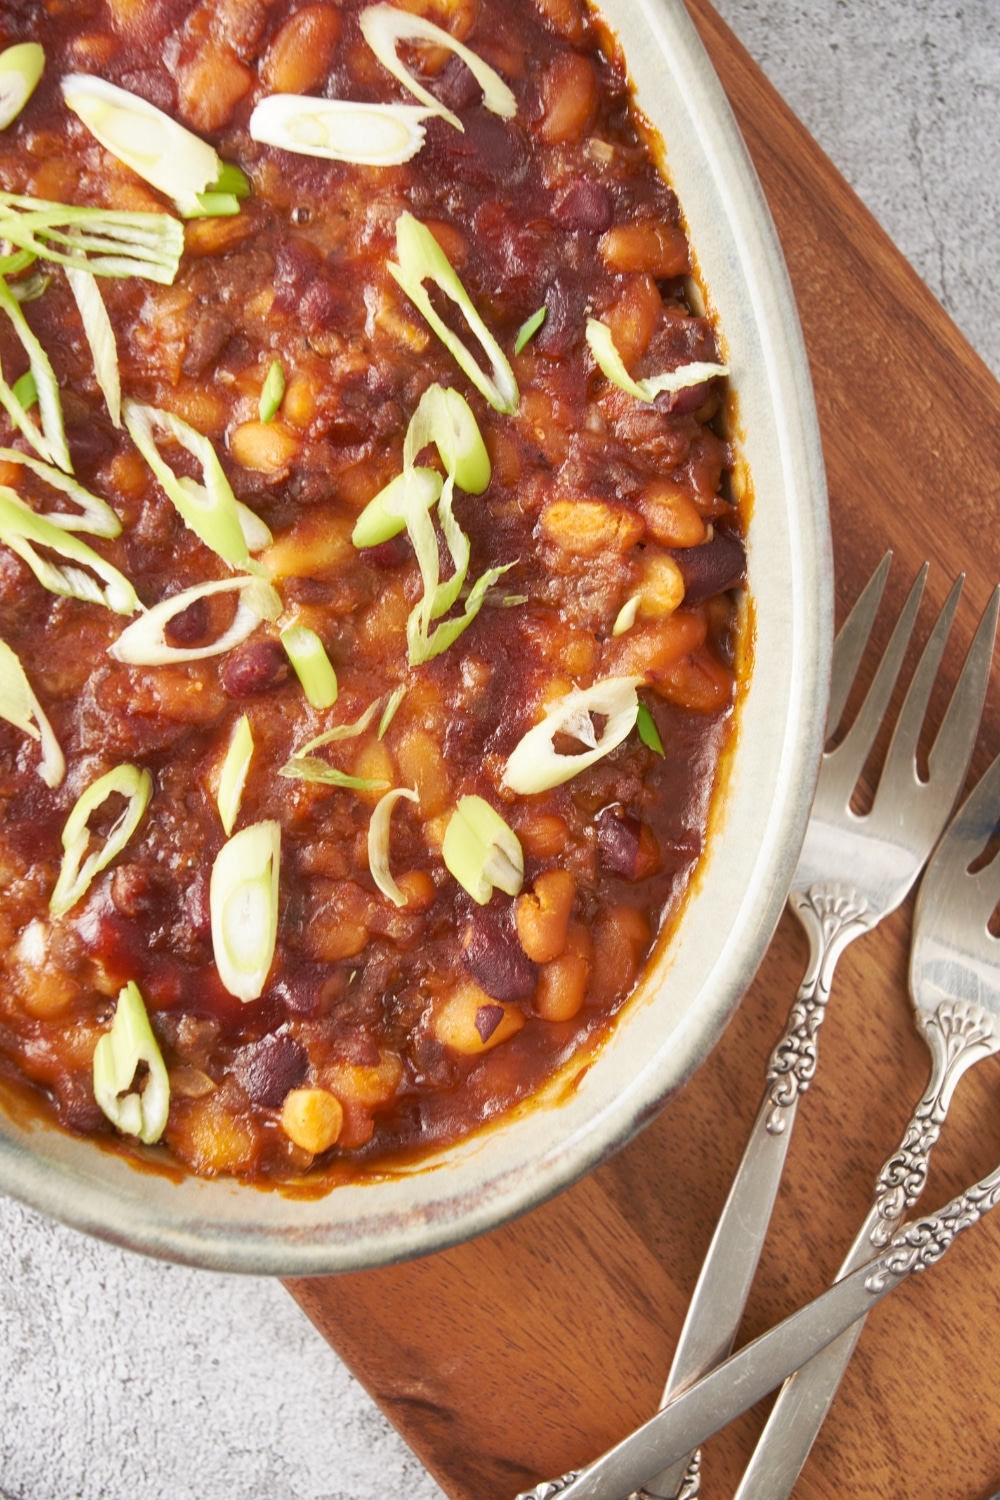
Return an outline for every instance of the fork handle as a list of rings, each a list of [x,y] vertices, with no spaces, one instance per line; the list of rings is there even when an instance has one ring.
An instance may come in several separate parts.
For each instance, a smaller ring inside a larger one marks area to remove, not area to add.
[[[899,1146],[883,1165],[876,1181],[873,1203],[836,1277],[838,1281],[875,1257],[889,1243],[903,1215],[919,1199],[927,1179],[931,1151],[938,1139],[955,1087],[968,1068],[995,1049],[991,1027],[978,1007],[943,1002],[924,1028],[932,1053],[932,1077],[902,1136]],[[862,1317],[784,1383],[736,1493],[735,1500],[787,1500],[833,1400],[863,1327]]]
[[[760,1256],[778,1190],[799,1100],[810,1084],[818,1061],[817,1034],[824,1017],[836,963],[845,946],[872,926],[866,903],[845,887],[832,884],[793,896],[793,904],[811,943],[809,966],[789,1013],[784,1034],[772,1051],[767,1070],[767,1087],[741,1161],[707,1253],[687,1313],[661,1403],[665,1405],[677,1392],[726,1358],[732,1348]],[[698,1493],[697,1470],[689,1474],[694,1455],[689,1455],[645,1484],[643,1494],[649,1500],[684,1500]]]

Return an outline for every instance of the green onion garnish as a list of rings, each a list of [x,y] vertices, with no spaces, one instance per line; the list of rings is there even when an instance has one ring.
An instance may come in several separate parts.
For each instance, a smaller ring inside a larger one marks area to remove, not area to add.
[[[295,752],[297,757],[307,756],[317,749],[328,744],[359,736],[365,732],[372,722],[379,706],[379,700],[370,705],[356,721],[335,725],[310,741]]]
[[[643,679],[638,676],[606,679],[585,689],[573,689],[550,706],[541,721],[524,735],[508,759],[502,779],[504,785],[518,793],[530,795],[564,783],[606,755],[625,739],[636,723],[638,712],[636,689]],[[556,735],[569,735],[586,748],[574,754],[558,754],[553,743]],[[606,721],[598,738],[592,718],[593,713],[602,716]]]
[[[259,418],[262,423],[268,423],[273,420],[279,409],[284,395],[286,382],[281,362],[275,358],[270,365],[259,399]]]
[[[408,162],[422,147],[426,136],[422,121],[435,111],[410,105],[367,103],[277,93],[259,101],[251,116],[248,129],[253,140],[281,149],[318,158],[369,166],[392,166]]]
[[[139,824],[152,793],[152,780],[149,772],[124,763],[97,779],[78,798],[62,831],[61,839],[64,851],[60,872],[50,900],[50,910],[54,916],[62,915],[73,907],[88,890],[93,880],[124,848]],[[99,847],[87,856],[92,837],[88,824],[90,816],[111,797],[116,794],[126,798],[126,805]]]
[[[476,494],[482,494],[489,484],[491,476],[490,460],[476,419],[466,399],[456,390],[434,383],[424,392],[409,422],[404,444],[404,469],[413,467],[421,451],[431,443],[436,447],[446,471],[460,489]]]
[[[95,277],[91,272],[71,267],[66,270],[67,279],[78,308],[93,361],[96,378],[115,428],[121,427],[121,390],[117,348],[112,325]]]
[[[273,960],[277,934],[281,830],[277,821],[267,820],[249,826],[227,839],[214,862],[210,883],[210,905],[213,951],[219,976],[227,991],[246,1003],[261,995]]]
[[[641,742],[659,755],[664,757],[665,752],[662,740],[652,714],[648,707],[640,701],[638,707],[636,722],[636,726]]]
[[[132,585],[122,574],[76,536],[57,525],[47,517],[36,514],[8,486],[0,486],[0,540],[25,561],[41,584],[51,592],[102,605],[120,614],[131,615],[140,607]],[[68,565],[60,566],[37,552],[35,546],[41,546],[66,559]],[[105,581],[103,589],[97,579]]]
[[[233,566],[246,566],[248,550],[234,494],[211,441],[173,413],[129,400],[123,406],[124,422],[133,440],[187,525],[215,552]],[[197,460],[202,470],[202,483],[177,475],[160,454],[154,433],[170,436]]]
[[[47,512],[44,517],[53,525],[65,530],[80,531],[105,537],[114,537],[120,534],[122,527],[119,518],[107,502],[92,493],[63,471],[16,449],[0,448],[0,459],[25,466],[52,487],[64,493],[81,508],[83,515],[61,512]]]
[[[33,691],[18,656],[6,642],[0,640],[0,716],[34,739],[40,741],[42,755],[38,768],[39,775],[51,789],[60,785],[65,775],[65,760],[50,724]]]
[[[67,472],[72,472],[72,464],[65,436],[58,384],[51,363],[37,338],[27,323],[18,301],[13,297],[5,280],[0,276],[0,310],[5,312],[28,358],[37,396],[41,425],[40,430],[28,417],[21,403],[14,398],[13,392],[0,377],[0,400],[11,419],[43,459],[57,465]]]
[[[93,1083],[95,1099],[107,1118],[124,1133],[137,1136],[147,1145],[159,1140],[165,1129],[169,1112],[170,1088],[166,1066],[150,1024],[140,990],[131,980],[120,992],[112,1027],[98,1040],[93,1059]],[[136,1072],[142,1064],[148,1070],[140,1089],[133,1089]]]
[[[253,738],[248,716],[244,714],[237,723],[232,734],[220,775],[217,802],[221,822],[227,837],[231,834],[237,818],[254,747]]]
[[[435,113],[459,130],[465,130],[460,120],[415,79],[396,54],[399,41],[425,41],[453,52],[466,64],[483,91],[483,103],[486,108],[504,118],[512,118],[516,112],[516,100],[511,90],[498,73],[477,54],[425,17],[383,3],[368,7],[360,15],[360,28],[365,39],[383,65],[404,87]]]
[[[329,708],[335,703],[338,695],[338,685],[335,671],[321,639],[315,631],[303,625],[292,625],[281,632],[280,639],[311,706],[318,710]]]
[[[515,354],[520,354],[533,336],[541,327],[545,321],[547,314],[547,307],[543,305],[523,323],[516,336],[514,347]]]
[[[367,792],[378,792],[387,790],[390,784],[383,779],[357,777],[343,771],[317,756],[299,754],[292,757],[277,773],[283,777],[310,783],[323,784],[343,789]]]
[[[377,887],[396,907],[406,906],[407,899],[393,878],[389,866],[391,813],[397,801],[402,797],[418,804],[419,798],[415,791],[404,788],[396,788],[386,792],[380,799],[374,810],[369,824],[368,845],[369,869]]]
[[[523,883],[524,867],[523,851],[517,836],[501,816],[482,797],[471,795],[460,799],[446,829],[442,850],[445,865],[459,883],[477,903],[485,905],[490,899],[495,887],[512,896],[517,895]]]
[[[399,263],[388,262],[387,269],[421,313],[471,381],[496,410],[509,415],[516,410],[519,399],[518,386],[509,362],[472,303],[459,277],[429,229],[405,211],[396,223],[396,249]],[[437,312],[424,285],[429,280],[455,304],[491,363],[493,374],[487,374],[464,342],[450,329]]]
[[[0,54],[0,130],[6,129],[22,110],[41,78],[45,62],[45,55],[42,47],[36,42],[26,42],[9,47]]]
[[[29,369],[15,381],[11,389],[14,399],[27,411],[38,402],[38,393],[33,372]]]
[[[619,611],[612,628],[612,636],[617,637],[627,632],[634,624],[643,597],[638,593],[629,597]]]
[[[406,694],[406,686],[399,686],[390,695],[380,720],[377,733],[377,740],[383,739],[391,724],[402,701]]]
[[[604,375],[625,392],[646,403],[652,402],[660,392],[675,392],[701,384],[714,377],[728,375],[728,366],[716,363],[692,362],[673,370],[636,381],[630,376],[615,344],[609,327],[595,318],[589,318],[586,327],[586,338],[596,362]]]
[[[152,666],[207,659],[224,653],[245,640],[262,621],[277,619],[283,609],[280,597],[271,585],[255,575],[234,577],[198,585],[170,596],[141,614],[108,649],[108,656],[131,665]],[[173,646],[167,640],[166,633],[172,620],[199,600],[228,592],[239,593],[236,612],[226,631],[213,642],[202,646]]]
[[[0,237],[30,254],[61,265],[88,270],[97,275],[117,277],[135,276],[170,285],[176,276],[184,246],[183,226],[167,213],[144,213],[75,206],[8,193],[0,193]]]
[[[240,167],[234,163],[223,162],[220,173],[216,180],[211,186],[210,191],[235,197],[240,202],[250,197],[251,185],[250,181]]]
[[[438,501],[442,488],[442,480],[437,471],[429,468],[417,467],[404,470],[378,492],[359,515],[352,533],[352,543],[358,549],[374,546],[389,540],[407,528],[407,516],[420,509],[427,511]]]

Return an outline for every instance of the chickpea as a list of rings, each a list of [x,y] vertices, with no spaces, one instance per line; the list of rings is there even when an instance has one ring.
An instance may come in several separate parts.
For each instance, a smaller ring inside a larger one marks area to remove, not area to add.
[[[340,1100],[326,1089],[316,1088],[299,1088],[291,1091],[285,1098],[280,1117],[281,1128],[293,1143],[313,1155],[318,1155],[333,1146],[340,1136],[344,1119],[344,1110]]]
[[[496,1001],[470,981],[464,983],[434,1009],[431,1023],[434,1034],[443,1045],[463,1055],[476,1055],[492,1049],[518,1032],[525,1025],[525,1016],[516,1006]]]
[[[235,428],[230,435],[230,449],[236,462],[246,468],[275,476],[283,474],[300,450],[300,438],[278,420],[266,424],[259,421],[250,421]]]
[[[587,929],[577,922],[569,925],[565,950],[542,968],[534,998],[536,1010],[543,1019],[554,1022],[571,1020],[584,1005],[593,956],[593,945]]]
[[[555,869],[541,873],[534,881],[531,892],[524,892],[517,899],[515,911],[518,936],[522,947],[527,956],[537,963],[546,964],[559,957],[566,947],[569,919],[576,893],[576,880],[568,870]]]
[[[188,1101],[176,1119],[171,1118],[166,1133],[171,1148],[199,1174],[208,1175],[245,1170],[250,1167],[257,1152],[258,1140],[256,1129],[252,1122],[233,1113],[217,1092]]]

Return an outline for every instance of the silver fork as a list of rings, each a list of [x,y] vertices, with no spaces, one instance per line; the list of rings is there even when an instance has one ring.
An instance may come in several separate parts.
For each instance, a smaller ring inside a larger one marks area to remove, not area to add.
[[[1000,898],[1000,857],[970,876],[969,870],[1000,821],[1000,762],[997,758],[955,818],[934,854],[922,881],[915,912],[908,982],[918,1025],[929,1045],[932,1060],[930,1080],[894,1152],[878,1174],[872,1206],[837,1276],[838,1281],[873,1258],[889,1243],[904,1213],[917,1201],[926,1184],[930,1153],[938,1139],[958,1080],[977,1062],[1000,1051],[1000,943],[989,931],[988,922]],[[789,1495],[832,1401],[863,1326],[862,1319],[785,1382],[738,1489],[736,1500],[782,1500]]]
[[[929,637],[900,712],[870,812],[858,817],[849,804],[886,712],[915,623],[927,570],[926,563],[915,581],[857,717],[841,743],[823,756],[815,801],[788,900],[810,939],[809,967],[790,1012],[787,1028],[770,1057],[765,1094],[696,1285],[660,1406],[725,1358],[731,1349],[754,1276],[776,1196],[800,1097],[808,1087],[817,1066],[817,1041],[837,960],[852,940],[870,931],[907,896],[947,821],[965,779],[980,720],[995,636],[1000,589],[987,606],[930,754],[928,781],[919,780],[915,756],[925,713],[964,580],[957,579]],[[839,633],[834,653],[827,735],[839,725],[878,610],[891,558],[887,553]],[[699,1492],[700,1456],[695,1452],[647,1482],[642,1493],[649,1500],[689,1500]]]

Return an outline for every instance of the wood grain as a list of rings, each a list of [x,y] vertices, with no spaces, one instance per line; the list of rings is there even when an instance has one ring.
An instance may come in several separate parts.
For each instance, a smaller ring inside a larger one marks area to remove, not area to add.
[[[787,915],[743,1005],[710,1059],[643,1135],[600,1170],[538,1211],[486,1237],[419,1262],[359,1275],[289,1283],[289,1289],[454,1500],[497,1500],[591,1458],[654,1411],[690,1293],[759,1100],[764,1064],[804,970],[806,942]],[[841,617],[887,546],[896,549],[888,600],[896,607],[923,558],[933,559],[923,632],[957,572],[969,575],[944,673],[951,682],[1000,569],[1000,387],[705,0],[688,2],[737,115],[773,212],[792,276],[814,375],[832,506],[838,612]],[[999,1214],[959,1242],[943,1268],[913,1281],[876,1311],[795,1494],[803,1500],[873,1500],[877,1497],[985,1498],[1000,1478]],[[805,1103],[741,1339],[752,1336],[823,1288],[866,1209],[872,1182],[927,1078],[927,1054],[910,1021],[905,981],[911,910],[908,906],[844,955],[822,1039],[823,1068]],[[978,1068],[959,1091],[928,1196],[938,1202],[1000,1158],[999,1061]],[[766,1413],[766,1405],[733,1424],[706,1448],[704,1494],[731,1494]],[[1000,749],[1000,693],[988,702],[973,775]]]

